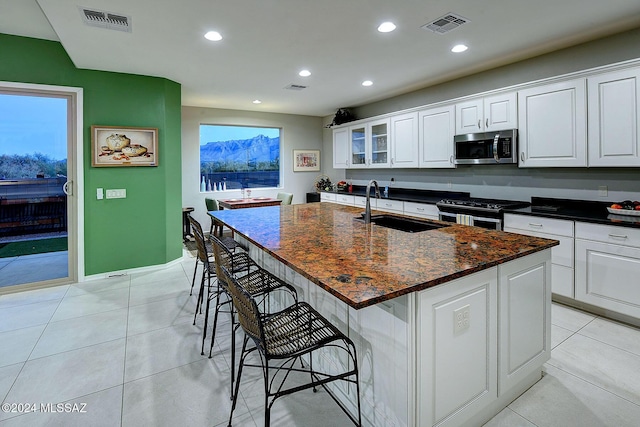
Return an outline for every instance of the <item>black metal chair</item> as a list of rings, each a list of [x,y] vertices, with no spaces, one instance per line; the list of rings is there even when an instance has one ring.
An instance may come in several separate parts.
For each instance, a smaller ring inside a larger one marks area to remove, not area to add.
[[[231,237],[220,237],[223,244],[231,250],[235,250],[240,247],[238,243]],[[190,293],[191,296],[194,287],[197,274],[198,265],[202,262],[200,257],[197,253],[196,257]],[[202,231],[201,225],[187,212],[187,217],[192,230],[197,228],[198,230]],[[208,257],[213,257],[211,242],[205,239],[205,246]],[[206,273],[203,271],[203,275]],[[213,273],[215,274],[215,270]]]
[[[224,266],[219,266],[219,279],[229,284],[229,289],[239,322],[245,333],[238,371],[238,376],[233,393],[233,400],[228,427],[232,425],[233,414],[237,401],[243,367],[258,367],[262,369],[264,379],[265,399],[265,426],[269,426],[271,408],[276,399],[303,390],[311,388],[315,391],[317,386],[324,386],[330,382],[341,380],[356,384],[358,416],[353,415],[332,394],[328,393],[356,426],[361,426],[360,392],[356,349],[352,341],[308,304],[304,302],[296,303],[281,311],[270,314],[260,313],[256,300]],[[351,362],[352,369],[346,368],[343,373],[333,374],[313,370],[313,357],[311,353],[325,347],[332,347],[345,351]],[[285,388],[285,384],[291,372],[302,372],[310,374],[311,381],[306,384],[299,384]],[[247,364],[247,356],[256,350],[259,354],[261,365]],[[302,357],[309,354],[309,369],[294,367],[298,359],[302,365]],[[254,348],[246,348],[250,338],[255,344]],[[276,378],[279,373],[283,373],[277,382]],[[270,378],[270,371],[275,373]]]
[[[201,354],[204,355],[204,345],[207,333],[208,326],[209,304],[213,294],[218,293],[217,285],[215,290],[211,280],[218,274],[213,259],[213,246],[211,242],[206,240],[201,226],[199,222],[190,216],[189,218],[197,248],[197,258],[196,263],[203,263],[203,268],[200,286],[193,324],[195,325],[198,312],[202,312],[202,306],[205,296],[205,289],[207,290],[206,297],[206,303],[203,333],[201,350]],[[251,268],[258,268],[257,264],[254,263],[245,252],[238,252],[234,253],[229,247],[230,245],[235,251],[236,246],[234,246],[225,239],[224,241],[216,238],[217,242],[222,245],[237,259],[243,261],[237,261],[238,268],[246,268],[248,272]],[[196,272],[194,270],[194,281]]]
[[[233,305],[228,282],[221,275],[221,267],[225,268],[235,279],[239,281],[249,294],[258,299],[263,312],[269,312],[270,295],[276,291],[282,291],[285,296],[289,295],[293,303],[297,303],[298,299],[297,292],[293,286],[281,280],[264,269],[256,266],[251,259],[242,255],[231,252],[220,239],[213,236],[211,238],[216,268],[218,287],[212,298],[215,294],[216,300],[209,355],[211,358],[214,344],[218,315],[221,311],[229,313],[231,318],[231,389],[233,390],[235,367],[235,332],[238,327],[235,322]],[[252,263],[251,267],[247,267],[248,263]],[[220,298],[226,296],[225,301]]]

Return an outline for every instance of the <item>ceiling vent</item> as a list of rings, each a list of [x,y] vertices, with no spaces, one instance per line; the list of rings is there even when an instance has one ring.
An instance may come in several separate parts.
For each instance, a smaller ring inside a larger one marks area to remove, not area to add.
[[[291,84],[287,86],[286,85],[284,89],[290,90],[299,91],[303,90],[307,88],[307,86],[294,84]]]
[[[132,32],[132,21],[130,16],[88,8],[80,7],[81,15],[82,13],[83,20],[86,25],[127,32]]]
[[[450,13],[420,27],[438,34],[444,34],[466,23],[470,22],[467,18],[451,13]]]

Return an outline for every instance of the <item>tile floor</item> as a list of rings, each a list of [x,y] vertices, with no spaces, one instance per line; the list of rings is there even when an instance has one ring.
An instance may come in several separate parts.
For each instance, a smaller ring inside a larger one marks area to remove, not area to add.
[[[194,261],[187,252],[182,263],[162,270],[0,296],[0,402],[20,402],[85,404],[83,413],[0,413],[0,426],[226,426],[229,409],[229,340],[220,334],[211,359],[199,354],[203,316],[192,326],[195,296],[188,296]],[[555,304],[552,313],[552,358],[546,365],[544,377],[485,426],[638,426],[640,418],[640,330]],[[322,390],[315,394],[309,391],[291,395],[276,402],[273,409],[272,426],[349,426],[348,420]],[[234,426],[262,426],[262,379],[257,373],[243,377],[241,396],[234,417]],[[221,324],[222,331],[230,325]]]

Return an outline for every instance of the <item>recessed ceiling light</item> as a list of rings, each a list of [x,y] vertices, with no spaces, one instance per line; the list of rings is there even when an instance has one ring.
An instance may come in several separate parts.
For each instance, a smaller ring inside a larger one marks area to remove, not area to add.
[[[384,23],[380,24],[378,28],[377,28],[379,32],[385,33],[390,32],[396,29],[396,25],[391,22],[382,22]]]
[[[252,100],[253,104],[261,104],[262,102],[262,101],[257,99],[253,101]]]
[[[468,48],[466,45],[462,44],[458,44],[451,49],[452,52],[457,53],[463,52],[467,50]]]
[[[222,37],[220,33],[216,31],[209,31],[203,36],[207,39],[211,41],[218,41],[222,40]]]
[[[362,82],[362,86],[370,86],[374,83],[373,82],[369,80],[366,80]]]
[[[312,73],[308,70],[304,69],[299,72],[299,76],[306,77],[310,76],[311,74]]]

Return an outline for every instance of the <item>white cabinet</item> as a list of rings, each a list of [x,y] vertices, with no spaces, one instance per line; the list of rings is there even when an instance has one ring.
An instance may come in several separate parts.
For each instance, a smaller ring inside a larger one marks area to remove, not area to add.
[[[351,168],[370,168],[368,167],[387,168],[390,166],[389,143],[389,132],[390,122],[388,118],[371,121],[349,127]]]
[[[452,105],[441,107],[424,110],[419,112],[419,138],[420,142],[419,149],[419,167],[424,168],[454,168],[453,155],[453,138],[455,134],[455,107]]]
[[[343,169],[349,167],[349,132],[348,128],[342,128],[338,129],[333,129],[333,167],[336,169]]]
[[[418,112],[412,112],[391,117],[390,121],[391,125],[390,130],[390,141],[391,155],[390,164],[392,168],[415,168],[419,166]]]
[[[353,206],[354,204],[354,197],[353,195],[343,194],[336,194],[336,203],[344,205]]]
[[[586,155],[586,84],[584,78],[528,88],[518,92],[519,137],[520,167],[582,167],[587,166]]]
[[[620,227],[576,222],[576,299],[609,310],[640,319],[640,288],[638,284],[638,275],[640,271],[640,230],[626,227]]]
[[[560,244],[552,248],[551,262],[552,280],[552,293],[571,298],[574,298],[574,222],[570,220],[564,220],[513,214],[504,214],[504,231],[544,238],[558,240]]]
[[[400,297],[358,310],[349,308],[349,335],[355,344],[358,358],[360,381],[361,413],[364,426],[407,427],[413,424],[409,421],[410,407],[409,383],[414,379],[410,376],[411,358],[413,347],[410,337],[414,294]]]
[[[381,198],[382,199],[377,199],[377,203],[376,209],[380,211],[403,213],[404,209],[404,202],[397,200],[393,200]]]
[[[589,166],[640,166],[640,67],[624,70],[611,72],[588,78],[588,160]]]
[[[517,92],[509,92],[486,97],[473,99],[468,101],[456,104],[455,112],[456,120],[455,134],[461,134],[499,130],[512,129],[517,128]]]
[[[540,372],[540,366],[550,358],[551,350],[550,336],[551,314],[551,264],[547,250],[525,258],[521,258],[498,266],[499,324],[498,329],[500,346],[498,375],[499,381],[498,388],[500,394],[515,387],[526,378]]]
[[[423,218],[430,219],[439,219],[439,210],[437,206],[432,204],[419,203],[413,202],[408,202],[404,201],[404,214],[406,215]]]
[[[334,202],[334,204],[337,200],[336,193],[332,193],[322,192],[320,194],[320,198],[321,202]]]
[[[497,268],[495,267],[454,281],[422,291],[417,294],[416,355],[417,426],[459,426],[467,422],[482,409],[497,399],[497,312]]]

